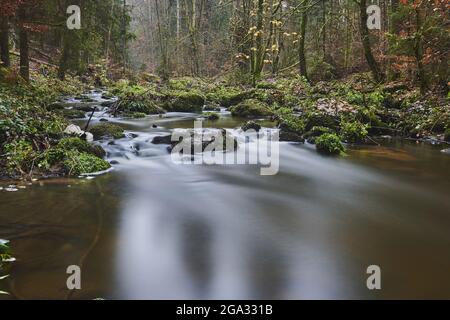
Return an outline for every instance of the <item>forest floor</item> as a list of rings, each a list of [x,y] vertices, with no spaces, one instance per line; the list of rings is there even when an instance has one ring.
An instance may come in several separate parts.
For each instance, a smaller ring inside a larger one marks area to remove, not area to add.
[[[243,129],[252,128],[258,130],[259,126],[257,119],[270,118],[280,130],[280,140],[316,144],[318,152],[338,155],[344,153],[348,144],[377,144],[377,137],[387,138],[395,136],[444,144],[450,142],[450,99],[448,95],[432,93],[421,95],[418,89],[400,81],[375,85],[367,73],[355,74],[345,79],[311,84],[297,76],[270,78],[261,81],[255,86],[236,84],[232,79],[204,79],[188,77],[178,78],[163,82],[156,75],[142,74],[132,80],[107,81],[94,74],[83,77],[70,77],[63,82],[50,75],[34,72],[30,83],[23,83],[14,73],[0,70],[0,177],[30,179],[34,177],[42,177],[83,174],[107,169],[111,165],[103,159],[105,155],[100,146],[86,142],[85,136],[79,137],[64,132],[72,119],[88,117],[89,113],[85,104],[69,108],[64,105],[64,98],[72,97],[82,102],[92,102],[83,94],[100,86],[106,101],[100,106],[116,117],[142,118],[152,114],[163,114],[167,112],[196,112],[211,120],[216,119],[221,108],[227,108],[233,116],[246,119]],[[103,123],[89,129],[96,140],[106,135],[114,139],[123,136],[123,130],[115,125]]]

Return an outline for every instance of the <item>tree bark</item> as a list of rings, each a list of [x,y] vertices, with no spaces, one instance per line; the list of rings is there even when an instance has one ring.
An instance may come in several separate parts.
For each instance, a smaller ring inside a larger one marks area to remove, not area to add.
[[[384,77],[381,71],[377,62],[374,57],[372,52],[369,34],[369,30],[367,24],[368,16],[366,10],[367,9],[366,0],[360,0],[359,4],[360,10],[360,31],[362,39],[362,43],[366,60],[373,76],[374,80],[377,82],[381,82]]]
[[[28,31],[22,26],[20,26],[19,36],[20,48],[20,76],[27,81],[29,81],[29,48]]]
[[[305,42],[307,22],[308,18],[306,10],[302,13],[301,17],[300,28],[299,50],[299,67],[300,75],[308,79],[306,62],[305,49]]]
[[[10,65],[9,50],[9,30],[8,17],[4,16],[0,16],[0,59],[2,63],[3,67],[7,67],[7,69]]]
[[[65,78],[66,70],[67,70],[67,66],[69,58],[70,51],[69,44],[68,36],[64,34],[63,46],[62,53],[59,64],[58,73],[58,77],[62,82]]]
[[[415,57],[417,62],[418,74],[420,85],[420,90],[421,94],[425,94],[428,87],[425,71],[423,63],[423,55],[422,32],[422,21],[419,8],[416,8],[415,10],[417,30],[415,37],[414,45]]]

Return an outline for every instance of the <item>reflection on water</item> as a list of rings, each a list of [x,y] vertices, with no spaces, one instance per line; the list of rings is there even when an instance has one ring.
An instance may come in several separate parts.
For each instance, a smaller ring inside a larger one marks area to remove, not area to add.
[[[193,120],[175,115],[171,122],[157,118],[149,120],[130,122],[127,128],[139,136],[121,140],[112,145],[104,144],[111,158],[120,161],[113,173],[91,180],[61,180],[34,185],[15,193],[0,192],[0,238],[11,239],[17,260],[12,269],[11,291],[19,298],[65,298],[66,266],[82,262],[82,289],[71,298],[137,298],[141,299],[186,298],[228,299],[251,298],[450,298],[450,200],[448,192],[450,182],[449,157],[430,146],[401,143],[350,151],[347,157],[336,159],[319,156],[309,145],[281,144],[280,173],[275,176],[260,176],[257,166],[202,166],[173,164],[164,146],[151,145],[149,139],[172,128],[187,127]],[[369,292],[365,287],[367,265],[378,264],[382,271],[382,291]],[[97,235],[98,239],[92,251],[88,251]],[[157,121],[159,127],[152,129],[150,123]]]

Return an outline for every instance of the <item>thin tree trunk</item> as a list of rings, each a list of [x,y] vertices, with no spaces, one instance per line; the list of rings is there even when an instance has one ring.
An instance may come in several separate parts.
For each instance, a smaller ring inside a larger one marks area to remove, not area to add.
[[[308,79],[306,62],[305,49],[305,42],[307,22],[308,18],[306,10],[301,14],[300,29],[299,50],[299,67],[300,75]]]
[[[169,76],[168,71],[168,63],[166,47],[163,38],[161,25],[161,21],[159,9],[159,4],[158,0],[155,0],[155,9],[157,18],[157,22],[158,34],[160,50],[161,51],[162,69],[161,76],[164,81],[168,80]]]
[[[60,60],[58,72],[58,77],[61,81],[65,79],[65,75],[69,58],[70,50],[69,45],[70,41],[67,39],[67,35],[64,36],[62,54]]]
[[[368,16],[366,11],[367,7],[366,4],[366,0],[360,0],[359,4],[360,10],[360,31],[362,39],[362,43],[366,60],[373,76],[374,80],[377,82],[381,82],[383,79],[383,75],[380,69],[378,64],[373,55],[369,35],[369,30],[367,24]]]
[[[414,46],[415,56],[417,63],[419,80],[420,84],[420,90],[421,94],[425,94],[428,87],[423,62],[423,55],[422,32],[422,20],[420,14],[419,8],[416,8],[415,10],[417,30],[415,37]]]
[[[389,52],[389,56],[390,56],[388,61],[387,74],[388,80],[394,80],[399,77],[399,73],[395,71],[392,65],[392,60],[391,55],[393,55],[393,51],[391,47],[388,48]],[[399,31],[398,21],[391,21],[393,20],[389,21],[389,29],[391,34],[397,35]],[[392,14],[397,12],[398,8],[399,0],[391,0],[391,5],[390,16],[392,16]]]
[[[123,35],[122,41],[123,69],[123,73],[125,73],[126,69],[127,54],[126,49],[126,23],[125,19],[126,15],[126,0],[123,0],[122,17],[122,37]]]
[[[4,16],[0,16],[0,60],[2,61],[2,65],[5,67],[9,67],[10,65],[9,50],[9,30],[8,17]]]
[[[21,77],[27,81],[29,81],[29,46],[28,33],[26,29],[21,24],[25,22],[25,18],[26,16],[24,8],[19,8],[19,24],[20,22],[19,31],[19,36],[20,58],[20,73]]]

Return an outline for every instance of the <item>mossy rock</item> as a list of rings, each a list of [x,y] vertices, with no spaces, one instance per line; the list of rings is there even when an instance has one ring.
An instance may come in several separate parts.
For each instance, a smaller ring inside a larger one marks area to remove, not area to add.
[[[85,118],[85,116],[86,112],[82,110],[72,109],[61,109],[63,110],[58,110],[58,111],[64,118],[69,119]]]
[[[253,131],[259,132],[261,129],[261,125],[253,121],[248,121],[243,125],[242,125],[241,129],[244,131],[251,130],[255,130]]]
[[[306,113],[305,130],[307,131],[311,130],[314,127],[325,127],[335,129],[337,126],[338,121],[337,121],[335,117],[331,116],[331,115],[320,112],[311,112],[307,114]]]
[[[221,111],[221,110],[220,106],[210,103],[208,104],[203,107],[203,111],[217,111],[217,112]]]
[[[47,110],[52,111],[57,110],[61,110],[65,108],[65,104],[61,102],[54,102],[47,106]]]
[[[218,97],[218,101],[221,106],[228,108],[232,106],[236,105],[244,101],[244,100],[253,98],[255,91],[253,90],[248,90],[250,91],[246,91],[235,93],[232,92],[228,93],[224,93]]]
[[[94,138],[94,139],[98,140],[102,138],[103,137],[111,137],[115,139],[119,139],[123,137],[124,137],[124,130],[119,126],[114,124],[108,123],[102,123],[90,128],[89,132],[93,134]]]
[[[88,153],[72,150],[67,152],[65,160],[63,162],[64,167],[66,170],[68,175],[76,175],[92,173],[107,170],[112,166],[108,162],[94,155]]]
[[[110,107],[115,104],[115,101],[105,101],[100,104],[102,107]]]
[[[261,89],[277,89],[277,87],[276,83],[266,81],[262,81],[256,84],[256,88]]]
[[[94,145],[90,144],[84,140],[77,137],[65,137],[59,141],[57,145],[46,150],[39,158],[38,166],[41,170],[52,171],[56,168],[56,171],[60,171],[61,167],[65,169],[66,173],[71,170],[66,165],[66,161],[73,161],[71,166],[75,166],[75,155],[83,154],[91,156],[90,159],[95,159],[95,163],[102,164],[97,160],[102,160],[106,153],[102,147],[98,145]],[[99,170],[90,171],[75,169],[76,174],[105,170],[100,168]],[[82,167],[91,168],[85,165]]]
[[[136,119],[141,119],[146,117],[147,115],[145,113],[139,112],[129,112],[131,113],[126,113],[125,112],[124,117]]]
[[[315,139],[316,144],[316,148],[318,152],[323,154],[330,155],[337,155],[344,154],[345,152],[345,147],[340,140],[339,136],[335,134],[331,133],[325,133]]]
[[[193,92],[177,92],[175,93],[171,93],[167,96],[169,96],[169,100],[166,106],[169,111],[176,112],[201,112],[205,103],[205,97],[199,93]]]
[[[369,126],[361,123],[362,122],[357,121],[354,121],[350,122],[342,122],[341,125],[341,129],[340,134],[344,141],[351,143],[361,143],[365,141],[367,137],[368,133],[368,130]]]
[[[99,145],[91,144],[87,142],[87,141],[77,137],[67,137],[60,140],[57,146],[59,148],[67,151],[70,150],[76,150],[80,152],[84,152],[95,155],[98,157],[102,158],[106,156],[106,153],[104,149]]]
[[[114,95],[110,93],[106,92],[102,94],[102,99],[106,100],[110,100],[110,99],[114,98]]]
[[[153,102],[143,97],[138,97],[134,98],[130,97],[120,103],[120,111],[126,114],[137,113],[142,113],[146,115],[151,114],[162,114],[166,111],[158,106]]]
[[[258,100],[254,99],[247,99],[235,106],[230,109],[233,116],[237,116],[246,118],[255,117],[265,116],[269,116],[273,114],[268,105]]]
[[[314,127],[306,133],[304,134],[304,138],[307,139],[308,142],[314,144],[317,137],[322,135],[326,133],[334,133],[332,129],[325,127],[318,126]]]
[[[213,112],[208,112],[204,113],[204,116],[206,116],[206,119],[211,121],[215,121],[219,119],[220,117],[221,116],[217,113]]]
[[[161,82],[161,78],[158,76],[154,74],[145,72],[141,74],[140,73],[140,77],[143,81],[151,83],[157,83]]]
[[[303,135],[305,131],[305,125],[303,120],[299,117],[292,114],[288,114],[282,116],[279,120],[280,137],[280,141],[304,142]]]

